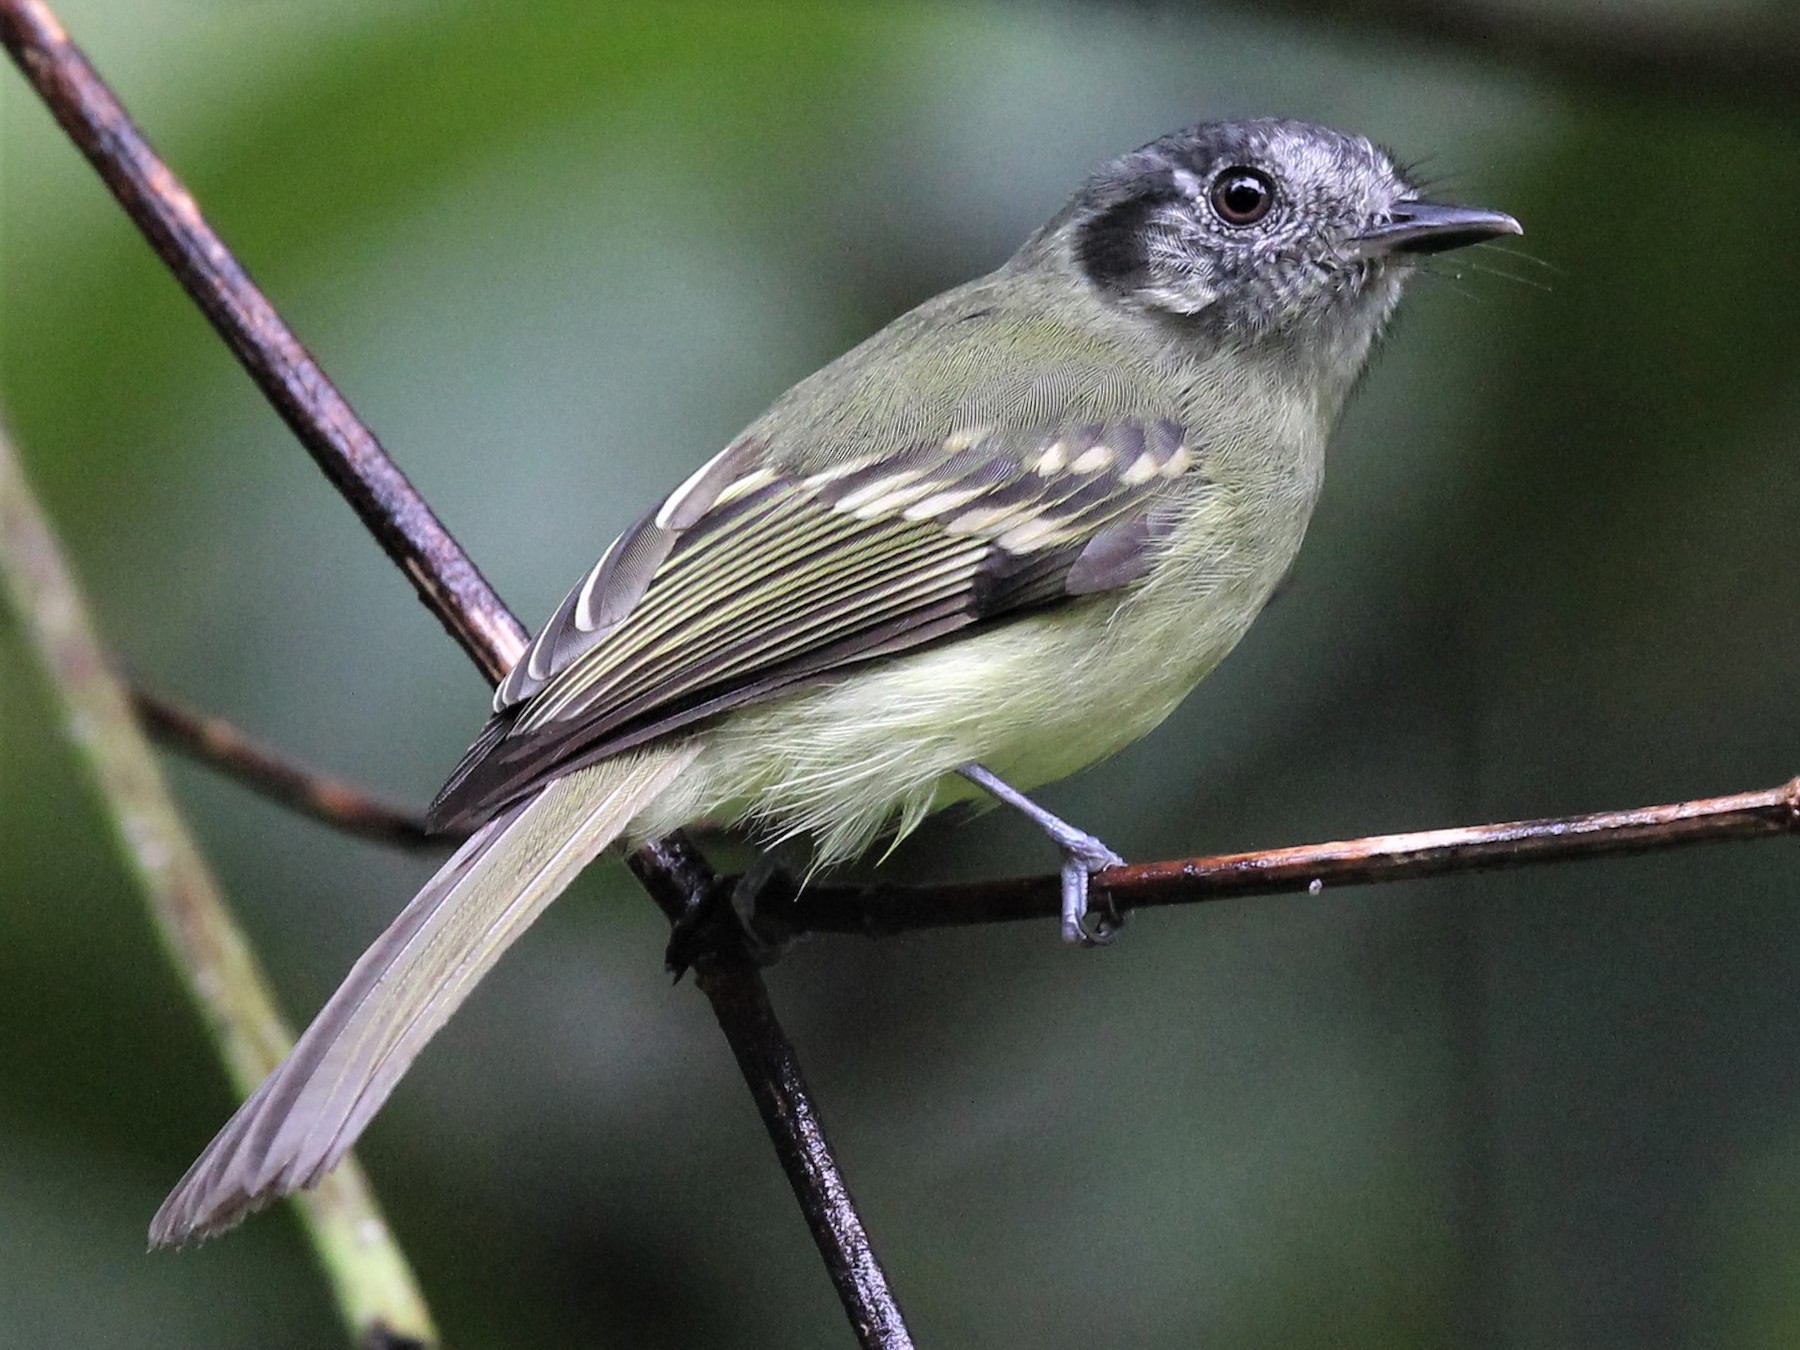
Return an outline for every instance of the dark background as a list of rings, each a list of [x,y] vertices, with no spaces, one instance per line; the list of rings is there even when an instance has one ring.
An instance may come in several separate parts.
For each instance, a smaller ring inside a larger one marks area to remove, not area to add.
[[[1601,36],[1601,74],[1550,73],[1486,47],[1224,6],[764,6],[67,0],[58,10],[263,285],[522,617],[537,623],[611,536],[791,383],[916,301],[1000,262],[1097,162],[1187,121],[1232,112],[1291,114],[1376,136],[1451,197],[1516,213],[1526,239],[1449,258],[1424,277],[1344,422],[1295,588],[1159,734],[1044,797],[1134,860],[1770,787],[1798,770],[1800,101],[1755,80],[1704,80],[1708,53],[1789,12],[1780,5],[1489,6],[1513,32],[1553,42],[1571,13]],[[1781,1346],[1800,1339],[1800,1027],[1795,846],[1770,844],[1141,914],[1114,951],[1066,951],[1048,924],[890,940],[814,939],[769,975],[918,1337],[932,1346]],[[122,662],[144,682],[228,717],[306,761],[423,802],[483,718],[485,687],[340,504],[10,68],[0,75],[4,188],[0,397]],[[453,1345],[837,1346],[850,1338],[705,1002],[660,973],[664,923],[614,863],[595,868],[504,963],[397,1093],[361,1153]],[[296,1224],[280,1211],[194,1253],[144,1255],[147,1217],[232,1106],[223,1076],[127,880],[14,622],[0,618],[0,1345],[320,1346],[342,1338]],[[304,1019],[431,867],[298,821],[203,772],[171,764],[179,793],[294,1016]],[[1047,870],[1052,858],[1025,824],[998,815],[924,830],[884,870],[895,877]],[[1644,38],[1669,64],[1633,80],[1613,69]]]

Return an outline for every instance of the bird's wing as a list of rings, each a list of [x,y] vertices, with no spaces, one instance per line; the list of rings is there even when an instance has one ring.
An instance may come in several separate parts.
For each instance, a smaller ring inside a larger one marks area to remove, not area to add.
[[[1172,524],[1171,487],[1183,479],[1192,491],[1201,450],[1183,427],[1167,419],[1116,419],[1022,434],[972,429],[876,459],[847,459],[815,472],[783,467],[771,448],[743,438],[710,461],[619,538],[559,607],[496,693],[496,716],[458,767],[431,810],[442,828],[471,825],[554,775],[855,663],[903,652],[964,629],[1129,584],[1146,573],[1157,541]]]

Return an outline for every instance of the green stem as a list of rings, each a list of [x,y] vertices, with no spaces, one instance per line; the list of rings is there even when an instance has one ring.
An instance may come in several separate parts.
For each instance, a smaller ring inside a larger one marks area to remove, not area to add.
[[[70,739],[88,770],[128,865],[144,894],[171,960],[182,974],[239,1092],[247,1095],[285,1055],[293,1039],[254,956],[172,799],[156,759],[133,714],[127,692],[111,666],[47,519],[32,494],[9,438],[0,426],[0,578],[61,708]],[[355,1159],[347,1159],[314,1190],[295,1196],[303,1221],[355,1343],[362,1347],[432,1346],[437,1336],[407,1261],[395,1242]]]

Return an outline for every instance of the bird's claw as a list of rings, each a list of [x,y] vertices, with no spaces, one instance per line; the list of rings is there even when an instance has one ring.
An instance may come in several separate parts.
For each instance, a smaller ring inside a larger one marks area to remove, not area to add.
[[[1062,871],[1062,937],[1067,942],[1086,947],[1111,945],[1126,920],[1109,895],[1104,913],[1091,913],[1088,904],[1089,877],[1105,869],[1124,865],[1123,859],[1092,836],[1083,836],[1080,840],[1060,841],[1064,856]]]
[[[770,966],[792,948],[800,935],[760,910],[759,903],[767,891],[790,896],[798,889],[791,875],[769,854],[758,854],[750,868],[743,874],[695,901],[673,926],[664,963],[677,982],[697,961],[725,953],[758,967]]]
[[[1107,869],[1124,865],[1123,859],[1095,837],[1075,827],[1041,807],[980,764],[971,762],[960,767],[958,772],[998,800],[1013,807],[1035,822],[1056,844],[1064,858],[1061,873],[1062,899],[1062,938],[1067,942],[1088,947],[1110,945],[1125,920],[1109,896],[1106,914],[1090,920],[1087,901],[1090,875]]]

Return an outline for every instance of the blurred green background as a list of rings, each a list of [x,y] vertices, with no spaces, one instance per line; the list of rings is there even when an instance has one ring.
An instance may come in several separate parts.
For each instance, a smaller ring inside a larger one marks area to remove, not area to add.
[[[1515,212],[1528,238],[1445,260],[1425,276],[1345,421],[1295,587],[1159,735],[1044,796],[1136,860],[1770,787],[1800,769],[1800,248],[1800,126],[1787,102],[1547,77],[1468,49],[1221,5],[660,5],[64,0],[57,9],[277,303],[521,616],[538,622],[609,538],[789,384],[911,304],[999,262],[1097,162],[1187,121],[1232,112],[1294,114],[1382,139],[1452,197]],[[770,974],[918,1339],[931,1346],[1784,1346],[1800,1339],[1800,851],[1777,843],[1143,914],[1113,951],[1066,951],[1048,926],[805,944]],[[121,660],[142,682],[228,717],[308,762],[423,802],[483,719],[485,687],[356,525],[9,67],[4,73],[0,397]],[[361,1151],[452,1345],[840,1346],[850,1337],[705,1002],[660,972],[664,924],[615,864],[602,865],[532,933],[424,1057]],[[184,1255],[143,1253],[149,1213],[231,1108],[224,1080],[122,870],[13,619],[0,617],[0,1346],[316,1347],[342,1339],[296,1224],[281,1211]],[[294,1016],[304,1019],[431,867],[298,821],[203,772],[171,763],[178,790]],[[896,877],[1048,870],[1051,859],[1026,825],[998,815],[926,829],[885,868]],[[1788,11],[1749,3],[1594,7],[1595,22],[1685,32],[1676,54]]]

